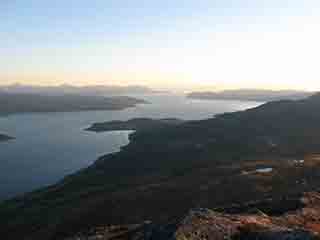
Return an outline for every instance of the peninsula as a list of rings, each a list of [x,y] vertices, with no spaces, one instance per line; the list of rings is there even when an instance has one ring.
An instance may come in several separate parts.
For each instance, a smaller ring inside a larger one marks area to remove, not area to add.
[[[50,112],[63,112],[80,111],[103,110],[122,110],[127,108],[134,107],[138,104],[147,103],[143,100],[124,96],[113,97],[91,96],[85,96],[69,94],[58,96],[41,95],[35,94],[14,93],[0,92],[0,115],[5,115],[19,113],[27,113]]]
[[[161,119],[139,118],[135,118],[127,121],[112,121],[100,123],[96,123],[92,124],[89,128],[85,129],[88,131],[100,132],[109,131],[129,130],[133,130],[138,131],[152,129],[171,126],[178,125],[184,123],[185,121],[179,119],[173,118]]]

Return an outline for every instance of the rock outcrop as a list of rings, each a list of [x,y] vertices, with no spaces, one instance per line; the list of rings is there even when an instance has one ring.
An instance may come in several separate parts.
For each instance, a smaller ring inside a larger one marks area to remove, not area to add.
[[[199,208],[191,210],[186,216],[165,224],[156,224],[149,222],[137,225],[115,226],[98,227],[89,232],[80,234],[74,237],[68,238],[65,240],[97,240],[101,239],[108,240],[114,239],[123,240],[127,239],[138,240],[225,240],[227,239],[234,240],[305,240],[320,239],[320,194],[317,192],[310,192],[304,194],[299,200],[302,204],[295,210],[286,212],[281,215],[268,215],[253,206],[248,210],[246,206],[242,209],[246,212],[235,214],[227,213],[223,211],[219,212],[212,210]],[[256,206],[262,205],[258,202]],[[286,204],[284,200],[282,204]]]

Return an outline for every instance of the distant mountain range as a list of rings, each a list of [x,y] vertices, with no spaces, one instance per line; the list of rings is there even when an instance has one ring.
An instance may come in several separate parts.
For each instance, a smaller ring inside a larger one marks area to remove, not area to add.
[[[144,94],[149,94],[158,92],[147,87],[141,86],[134,86],[136,85],[128,86],[97,85],[93,86],[82,86],[84,87],[70,85],[48,86],[37,86],[27,85],[16,84],[12,85],[0,87],[0,91],[11,93],[25,93],[30,94],[53,95],[75,94],[80,95],[100,95],[104,96],[119,95]]]
[[[255,217],[265,217],[262,223],[287,226],[282,220],[291,219],[304,230],[313,228],[318,231],[320,224],[318,209],[312,216],[313,209],[308,210],[310,218],[303,212],[304,217],[300,214],[308,199],[303,198],[303,202],[291,201],[289,197],[320,189],[320,93],[302,100],[284,100],[267,103],[252,109],[219,115],[214,118],[197,121],[185,121],[145,128],[138,127],[136,132],[130,134],[130,143],[118,152],[100,157],[93,165],[74,174],[54,185],[5,202],[0,204],[0,236],[4,239],[61,239],[92,228],[119,224],[140,223],[150,219],[153,223],[166,222],[175,229],[170,220],[183,216],[190,208],[199,207],[224,210],[223,206],[231,206],[232,212],[247,211],[236,206],[242,203],[267,202],[281,202],[272,206],[260,204],[253,208],[259,213]],[[136,122],[125,122],[94,124],[102,131],[110,128],[137,127]],[[198,230],[205,229],[210,218],[205,217],[199,222],[196,218],[199,229],[190,237],[177,239],[211,239],[198,234]],[[295,211],[294,215],[302,219],[303,225],[298,223],[293,215],[283,216],[286,212]],[[267,218],[266,213],[285,218]],[[173,239],[169,237],[131,239]],[[287,238],[253,238],[242,239],[289,239]],[[228,215],[221,215],[224,222]],[[315,206],[311,197],[309,204]]]
[[[64,94],[59,96],[49,95],[45,95],[25,93],[16,93],[0,92],[0,115],[5,115],[17,113],[46,112],[62,112],[79,111],[102,110],[121,110],[126,108],[133,107],[140,103],[146,103],[145,101],[130,97],[121,96],[113,97],[94,96],[90,96],[70,94]]]
[[[260,101],[265,102],[281,100],[296,100],[305,98],[310,96],[314,94],[314,92],[296,91],[288,90],[274,91],[270,90],[246,89],[240,89],[238,90],[227,90],[220,92],[193,92],[188,94],[187,97],[192,99],[215,100],[235,100],[256,101]]]

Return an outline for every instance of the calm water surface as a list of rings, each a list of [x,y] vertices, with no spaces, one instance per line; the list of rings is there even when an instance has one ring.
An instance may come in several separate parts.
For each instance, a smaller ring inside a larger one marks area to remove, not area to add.
[[[0,118],[0,132],[13,136],[17,139],[8,142],[0,143],[0,199],[11,197],[58,181],[64,176],[89,165],[100,156],[107,153],[118,151],[121,146],[128,144],[128,135],[131,131],[118,131],[106,133],[93,133],[82,130],[95,122],[115,120],[126,120],[136,117],[164,118],[173,117],[189,120],[204,119],[219,113],[241,110],[259,105],[259,102],[230,101],[204,101],[187,99],[183,96],[169,95],[141,95],[137,97],[147,100],[151,104],[145,104],[132,108],[120,111],[99,111],[64,113],[24,114]]]

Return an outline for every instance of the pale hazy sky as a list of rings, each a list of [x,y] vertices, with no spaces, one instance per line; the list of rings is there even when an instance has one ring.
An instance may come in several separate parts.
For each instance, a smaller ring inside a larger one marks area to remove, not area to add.
[[[60,84],[64,83],[81,85],[90,84],[141,84],[159,88],[191,89],[238,88],[264,88],[279,89],[288,88],[314,90],[320,90],[320,70],[319,66],[320,50],[320,0],[164,0],[54,0],[0,0],[1,15],[0,30],[0,84],[20,83],[25,84]]]

